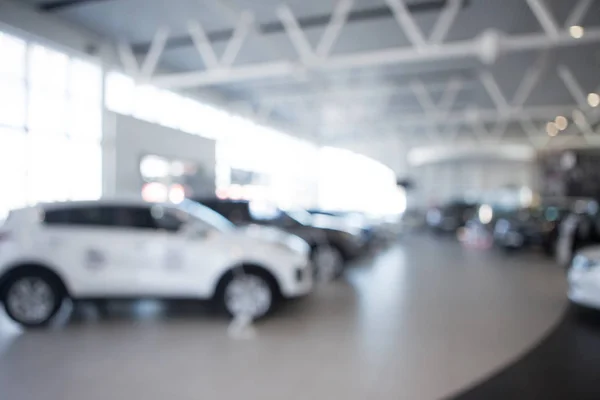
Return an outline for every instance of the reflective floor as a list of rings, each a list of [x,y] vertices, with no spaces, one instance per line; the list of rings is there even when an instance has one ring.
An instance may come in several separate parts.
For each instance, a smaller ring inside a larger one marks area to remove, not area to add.
[[[2,316],[0,322],[0,396],[1,400],[42,399],[49,400],[162,399],[195,400],[199,398],[240,399],[433,399],[448,396],[488,376],[532,347],[557,323],[565,307],[565,273],[548,260],[535,254],[506,255],[499,252],[465,250],[453,241],[422,236],[407,237],[378,256],[354,265],[343,280],[322,286],[309,298],[287,303],[271,318],[255,325],[254,337],[242,339],[228,333],[229,321],[208,311],[206,306],[194,304],[112,304],[107,313],[85,305],[76,309],[74,316],[48,331],[22,333]]]

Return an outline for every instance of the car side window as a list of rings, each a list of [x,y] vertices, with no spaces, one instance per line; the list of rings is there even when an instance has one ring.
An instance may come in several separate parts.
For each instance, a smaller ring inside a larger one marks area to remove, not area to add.
[[[107,227],[152,230],[164,230],[170,232],[177,232],[186,221],[185,216],[180,215],[174,210],[160,206],[86,206],[84,207],[77,207],[48,210],[45,212],[44,223],[52,225],[66,225]]]
[[[177,210],[166,208],[162,206],[155,206],[151,208],[151,215],[157,228],[157,229],[164,230],[170,232],[176,232],[180,230],[182,226],[186,221],[189,216],[183,215],[184,213]]]
[[[44,222],[47,224],[69,224],[69,210],[65,209],[60,209],[58,210],[51,210],[45,211],[44,216]]]
[[[110,210],[104,207],[84,206],[80,207],[64,208],[53,210],[48,210],[45,212],[44,221],[47,224],[76,225],[87,226],[114,226],[114,217]]]
[[[157,226],[151,212],[149,207],[139,206],[121,206],[113,208],[115,215],[115,226],[124,228],[145,229],[157,229]]]

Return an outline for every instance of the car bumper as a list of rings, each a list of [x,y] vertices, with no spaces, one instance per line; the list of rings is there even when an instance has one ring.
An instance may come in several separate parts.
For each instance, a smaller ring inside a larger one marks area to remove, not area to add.
[[[313,285],[313,266],[309,261],[301,265],[291,268],[289,272],[280,280],[280,285],[281,293],[284,298],[293,298],[307,295],[312,291]]]

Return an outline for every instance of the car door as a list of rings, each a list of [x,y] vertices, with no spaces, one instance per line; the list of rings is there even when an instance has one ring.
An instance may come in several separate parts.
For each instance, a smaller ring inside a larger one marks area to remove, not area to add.
[[[190,265],[190,255],[187,249],[187,238],[180,231],[186,220],[171,207],[157,204],[131,207],[124,211],[124,217],[129,220],[123,223],[132,226],[135,231],[135,239],[133,243],[134,255],[131,261],[135,264],[136,274],[136,283],[140,294],[163,297],[183,297],[188,296],[195,283],[188,278]]]
[[[120,207],[117,213],[117,224],[120,228],[119,234],[120,242],[128,247],[127,258],[125,263],[130,281],[130,293],[139,296],[164,297],[195,297],[202,296],[204,283],[210,271],[202,267],[211,256],[210,249],[211,245],[205,236],[192,232],[182,232],[183,228],[190,216],[183,211],[167,205],[157,204],[153,205],[140,205]]]
[[[184,253],[178,261],[182,264],[176,269],[168,264],[173,261],[166,257],[164,270],[166,281],[172,282],[171,290],[177,289],[176,295],[205,298],[212,295],[216,282],[227,269],[235,265],[242,251],[238,243],[238,237],[239,233],[231,222],[222,215],[206,206],[190,201],[186,201],[178,207],[166,207],[166,210],[175,213],[183,222],[178,230],[168,237],[167,245],[174,249],[181,249]],[[157,220],[157,225],[163,229],[165,225],[164,221]],[[152,213],[158,217],[163,213]]]
[[[48,253],[50,259],[54,260],[55,265],[67,278],[74,295],[80,297],[91,297],[120,296],[128,293],[133,279],[133,271],[129,268],[128,245],[121,236],[115,220],[114,208],[97,204],[86,204],[47,210],[45,212],[43,229],[47,240],[45,249]]]
[[[133,297],[148,296],[161,296],[169,291],[168,287],[174,283],[164,271],[166,258],[171,258],[176,269],[183,261],[176,261],[174,257],[180,257],[183,253],[178,251],[170,232],[160,229],[152,215],[151,205],[141,204],[111,206],[114,217],[114,231],[111,236],[119,243],[115,244],[120,254],[121,276],[126,287],[125,294]]]
[[[170,297],[205,297],[210,295],[215,274],[220,274],[222,266],[227,266],[231,254],[220,246],[219,233],[217,229],[205,221],[199,219],[180,209],[169,206],[155,206],[150,210],[159,234],[154,239],[163,252],[156,260],[159,265],[156,271],[159,275],[161,286],[159,290],[162,295]],[[211,210],[207,209],[208,212],[215,213]]]

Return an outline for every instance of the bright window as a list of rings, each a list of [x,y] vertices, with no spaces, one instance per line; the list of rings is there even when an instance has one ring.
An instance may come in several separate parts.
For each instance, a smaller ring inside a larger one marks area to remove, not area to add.
[[[20,80],[24,79],[25,69],[25,63],[26,45],[24,41],[4,33],[0,32],[0,81],[5,80]]]
[[[151,122],[157,122],[161,106],[160,102],[161,98],[161,91],[158,89],[149,85],[143,85],[135,88],[134,97],[134,107],[133,116],[139,119]]]
[[[5,126],[23,128],[25,125],[26,109],[25,98],[26,100],[25,90],[25,86],[23,82],[18,80],[12,80],[4,81],[0,79],[0,126],[4,125]]]
[[[66,138],[50,138],[29,136],[28,145],[30,154],[28,170],[28,203],[33,204],[37,202],[66,201],[70,196],[70,190],[72,183],[68,178],[69,170],[73,168],[72,160],[70,159],[69,144]]]
[[[161,90],[163,91],[159,91],[159,106],[158,108],[159,114],[157,123],[175,129],[179,129],[181,125],[185,104],[185,98],[172,92]]]
[[[372,159],[343,149],[325,147],[320,150],[319,206],[325,209],[366,212],[373,215],[382,216],[401,213],[404,209],[406,204],[405,194],[397,189],[395,174],[391,169]]]
[[[12,208],[44,201],[99,198],[102,192],[100,140],[101,136],[102,116],[101,92],[102,88],[101,69],[98,65],[37,44],[30,44],[0,32],[0,185],[2,192],[0,199],[0,220]]]
[[[100,67],[90,62],[77,59],[72,59],[70,65],[68,85],[69,98],[97,107],[101,102],[102,82],[101,71]]]
[[[24,206],[26,203],[25,188],[26,174],[26,162],[27,156],[25,144],[25,135],[23,131],[3,129],[0,128],[0,184],[2,194],[0,197],[0,220],[4,218],[10,209]]]
[[[30,87],[33,91],[44,91],[59,96],[66,94],[67,88],[68,66],[69,59],[67,55],[39,45],[31,45],[30,50],[29,75]]]
[[[180,129],[184,131],[192,134],[201,135],[203,126],[203,120],[199,117],[198,108],[198,102],[188,98],[183,98],[181,105]]]
[[[89,144],[73,142],[70,147],[69,151],[70,167],[65,177],[72,183],[69,192],[70,195],[69,200],[92,200],[100,198],[102,194],[102,153],[100,144]]]
[[[111,72],[106,76],[105,99],[107,108],[118,113],[125,114],[127,115],[132,113],[134,100],[135,88],[135,84],[133,79],[122,74]]]
[[[28,126],[30,131],[41,134],[64,134],[66,131],[66,115],[65,111],[66,102],[66,98],[64,94],[58,94],[50,92],[37,91],[30,92],[29,105]]]
[[[71,99],[67,104],[66,114],[67,116],[67,133],[71,138],[81,140],[99,141],[102,133],[102,111],[99,102],[97,106],[93,106],[81,102],[76,99]]]

